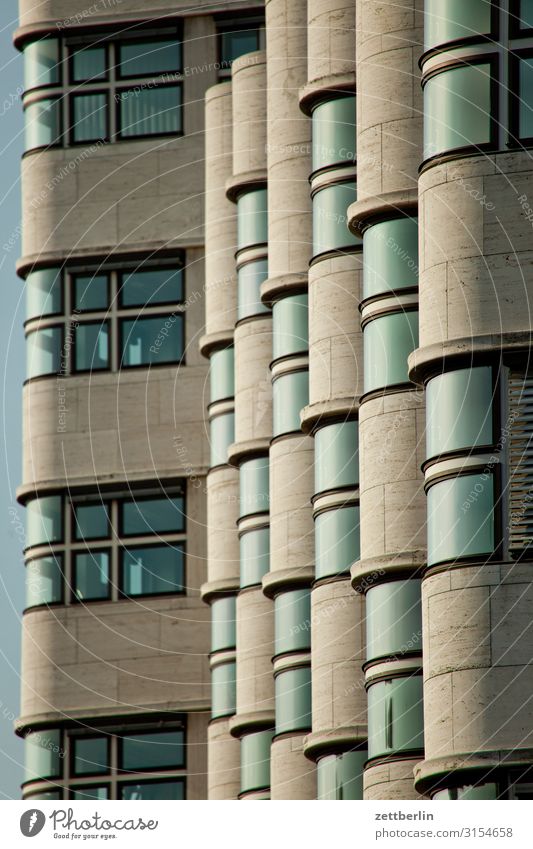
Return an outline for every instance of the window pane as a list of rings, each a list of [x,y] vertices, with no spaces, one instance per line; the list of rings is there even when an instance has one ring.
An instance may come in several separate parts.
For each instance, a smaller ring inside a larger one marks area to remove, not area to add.
[[[492,413],[493,390],[492,369],[487,366],[448,372],[434,378],[427,383],[426,394],[427,423],[426,428],[426,457],[433,457],[442,453],[477,446],[489,445],[493,442]]]
[[[50,327],[30,333],[26,339],[27,373],[28,378],[57,373],[60,369],[61,361],[62,339],[62,327]]]
[[[274,650],[276,655],[286,652],[297,651],[310,648],[311,620],[310,593],[308,589],[303,589],[280,593],[274,600],[275,620],[275,645]]]
[[[75,775],[98,774],[107,773],[109,770],[109,739],[105,737],[91,737],[91,738],[72,739],[73,753],[73,770]]]
[[[349,572],[351,565],[360,558],[359,506],[349,506],[323,512],[317,515],[315,521],[316,577],[317,579],[330,575],[334,575]]]
[[[106,786],[102,786],[82,785],[77,789],[71,790],[70,797],[73,800],[77,800],[81,801],[86,800],[104,800],[109,798],[109,788]]]
[[[274,303],[273,310],[273,359],[308,350],[308,297],[306,293],[286,297]]]
[[[212,714],[212,718],[231,715],[235,713],[236,707],[236,663],[232,662],[218,665],[211,670]]]
[[[413,311],[390,314],[373,320],[364,328],[364,388],[366,392],[396,384],[407,383],[409,379],[407,358],[412,351],[418,347],[418,311]]]
[[[495,547],[494,524],[494,483],[492,474],[465,475],[436,483],[429,489],[427,497],[428,523],[428,566],[438,562],[492,553]]]
[[[59,51],[59,39],[47,38],[27,44],[24,48],[24,82],[26,90],[40,86],[57,84],[60,80]]]
[[[25,123],[25,146],[26,150],[58,144],[60,139],[60,114],[59,101],[55,99],[43,99],[26,106],[24,111]]]
[[[519,65],[519,95],[520,99],[519,116],[519,133],[521,138],[529,138],[533,136],[533,58],[520,60]]]
[[[313,141],[312,168],[315,170],[338,163],[351,163],[356,157],[356,100],[354,96],[346,96],[326,101],[316,106],[312,114],[312,133]]]
[[[210,362],[210,403],[223,399],[232,398],[234,395],[234,348],[230,347],[225,349],[216,351],[211,355]]]
[[[258,50],[259,48],[259,31],[256,29],[249,29],[245,30],[237,30],[222,32],[220,35],[221,51],[221,63],[225,68],[230,67],[233,61],[240,56]]]
[[[75,342],[75,371],[94,371],[108,368],[109,362],[108,325],[104,322],[90,322],[81,324],[74,328]]]
[[[85,311],[101,309],[107,309],[109,300],[108,297],[108,277],[104,274],[98,275],[76,276],[74,279],[74,307],[79,310]]]
[[[62,308],[62,274],[59,268],[48,268],[31,272],[26,279],[26,319],[60,313]]]
[[[61,541],[63,532],[62,511],[62,501],[61,496],[48,496],[30,500],[26,506],[26,543],[28,547],[43,543],[49,543]]]
[[[29,561],[26,566],[26,608],[44,604],[60,603],[62,599],[63,581],[61,554]]]
[[[185,527],[184,500],[182,496],[174,496],[159,498],[140,498],[136,500],[123,501],[121,505],[121,526],[123,535],[138,535],[181,532]]]
[[[410,652],[422,652],[421,594],[421,580],[411,579],[402,581],[393,581],[370,588],[366,595],[366,618],[367,660]]]
[[[226,464],[228,461],[228,450],[230,445],[234,443],[235,439],[235,415],[233,412],[214,417],[210,423],[210,465],[212,468],[217,466]]]
[[[253,586],[261,584],[262,578],[269,570],[269,528],[261,528],[244,534],[240,537],[240,585],[242,589],[248,586]]]
[[[78,553],[74,555],[74,593],[76,598],[81,601],[108,599],[110,590],[109,581],[109,564],[110,558],[108,552],[93,551],[85,553]]]
[[[480,786],[472,786],[456,788],[451,788],[439,791],[432,796],[432,800],[444,800],[448,801],[453,800],[483,799],[488,800],[494,800],[498,799],[498,786],[495,784],[488,783]]]
[[[275,700],[276,734],[297,730],[311,729],[311,671],[309,666],[296,669],[292,669],[279,673],[275,679]]]
[[[117,95],[120,102],[120,132],[122,137],[131,137],[175,133],[181,132],[181,90],[180,86],[166,86],[142,90],[130,89],[119,91]]]
[[[64,753],[61,747],[61,732],[57,729],[48,729],[28,734],[25,738],[25,770],[24,781],[49,778],[58,778],[62,772],[62,757]]]
[[[273,435],[276,436],[284,433],[301,431],[300,412],[309,402],[309,377],[307,369],[304,371],[292,372],[275,379],[273,383]]]
[[[355,182],[331,185],[317,192],[313,198],[313,251],[314,255],[333,250],[340,250],[362,245],[362,240],[354,235],[348,230],[347,221],[347,208],[357,200]]]
[[[368,690],[368,754],[369,758],[388,753],[421,749],[424,745],[423,726],[423,680],[421,674],[413,677],[381,681],[371,685]]]
[[[238,230],[237,245],[238,249],[253,245],[266,243],[268,238],[267,189],[253,189],[246,192],[239,197],[237,203],[237,210]]]
[[[240,516],[256,513],[264,512],[269,510],[269,461],[268,457],[255,458],[255,459],[243,462],[240,467]]]
[[[123,591],[126,595],[133,596],[174,593],[184,592],[184,556],[183,545],[167,546],[140,547],[132,548],[122,551],[123,561]]]
[[[426,0],[424,9],[425,19],[425,50],[444,43],[458,39],[470,38],[479,34],[488,34],[491,30],[491,3],[486,0],[469,0],[465,4],[464,0]]]
[[[123,275],[120,291],[120,302],[122,306],[141,306],[146,305],[151,306],[160,303],[178,303],[183,301],[183,273],[182,268],[171,268],[142,270]]]
[[[273,731],[268,730],[247,734],[241,738],[240,752],[241,756],[241,792],[245,792],[270,787],[270,751]]]
[[[260,293],[260,287],[262,282],[268,278],[268,268],[267,259],[247,263],[238,269],[237,275],[238,281],[238,320],[253,315],[270,312],[269,308],[261,302]]]
[[[82,48],[71,52],[72,70],[72,78],[74,82],[87,81],[92,81],[105,78],[107,70],[106,63],[106,48],[103,46],[94,46],[96,47]]]
[[[520,7],[520,18],[519,25],[521,29],[526,29],[533,28],[533,0],[521,0]]]
[[[181,44],[176,40],[145,40],[119,44],[119,66],[118,70],[121,76],[149,76],[161,74],[166,71],[170,72],[179,70],[181,65]]]
[[[488,62],[464,67],[454,68],[439,74],[429,79],[424,88],[424,157],[428,158],[445,151],[466,146],[475,146],[491,142],[491,70]]]
[[[368,756],[367,750],[350,752],[339,755],[333,755],[321,758],[317,761],[317,783],[318,791],[317,796],[319,800],[363,800],[363,778],[364,764]]]
[[[183,781],[176,780],[167,782],[146,782],[137,784],[120,785],[120,798],[123,800],[185,800],[185,785]]]
[[[107,135],[107,94],[84,94],[82,95],[74,95],[72,99],[72,140],[76,142],[89,141],[105,139]]]
[[[347,486],[355,486],[359,483],[358,430],[358,421],[347,421],[325,426],[315,432],[315,493]]]
[[[418,286],[418,218],[402,218],[377,224],[368,229],[364,235],[364,297],[368,298],[387,291]]]
[[[234,648],[236,643],[236,601],[235,596],[228,596],[214,600],[211,605],[211,651],[218,651],[230,648]]]
[[[122,366],[154,365],[172,362],[179,362],[184,352],[184,344],[183,340],[184,328],[183,315],[173,315],[131,320],[125,320],[121,321],[122,347]]]
[[[35,801],[40,800],[44,801],[49,800],[58,800],[62,799],[62,792],[59,790],[55,791],[48,791],[25,795],[24,799],[28,801]]]
[[[173,730],[127,735],[120,739],[121,752],[120,769],[128,771],[134,771],[148,769],[164,769],[179,768],[184,765],[184,733],[180,730]]]
[[[77,540],[105,538],[109,536],[109,516],[107,504],[98,504],[80,505],[75,507],[75,537]]]

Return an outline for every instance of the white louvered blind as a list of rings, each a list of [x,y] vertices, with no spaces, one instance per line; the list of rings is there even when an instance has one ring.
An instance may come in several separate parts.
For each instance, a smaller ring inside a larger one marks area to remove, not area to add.
[[[511,372],[509,378],[509,420],[510,424],[509,451],[509,539],[510,549],[516,556],[528,548],[533,549],[533,373],[523,374]]]

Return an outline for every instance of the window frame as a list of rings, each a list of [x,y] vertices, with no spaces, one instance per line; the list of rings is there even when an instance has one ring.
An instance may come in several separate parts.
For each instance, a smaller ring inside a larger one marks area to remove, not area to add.
[[[156,538],[160,535],[167,535],[186,534],[186,492],[166,492],[160,496],[156,495],[144,495],[137,498],[133,497],[124,497],[117,499],[118,505],[118,536],[120,540],[125,539],[143,538],[152,534]],[[179,530],[173,529],[154,531],[150,534],[150,531],[131,533],[125,533],[124,526],[123,506],[130,503],[137,504],[144,501],[169,500],[173,498],[181,498],[183,502],[183,529]]]
[[[162,541],[151,543],[142,543],[130,545],[133,549],[153,549],[157,547],[165,547],[180,548],[182,552],[182,585],[180,590],[175,590],[151,592],[145,592],[134,594],[126,592],[124,588],[125,584],[125,553],[130,550],[130,546],[125,545],[119,540],[117,552],[118,556],[118,596],[119,600],[135,601],[141,598],[145,598],[187,596],[187,555],[186,538],[182,540]]]
[[[91,313],[97,313],[109,311],[111,300],[111,286],[110,273],[105,271],[96,269],[94,274],[78,271],[74,271],[68,275],[68,282],[70,290],[70,294],[71,316],[79,314],[83,315]],[[76,305],[76,281],[81,278],[88,277],[92,279],[96,277],[105,277],[106,279],[106,307],[81,308]]]
[[[186,366],[186,351],[187,347],[186,332],[186,311],[174,309],[172,312],[166,313],[155,312],[145,313],[133,312],[125,316],[121,314],[117,316],[117,328],[116,343],[118,351],[117,362],[117,373],[123,370],[146,369],[150,369],[155,367]],[[135,321],[136,324],[151,319],[161,319],[161,326],[172,316],[176,316],[176,318],[181,323],[182,333],[183,350],[179,359],[166,360],[162,362],[143,362],[136,364],[128,364],[124,361],[125,353],[125,340],[124,321]]]
[[[78,322],[69,321],[69,326],[73,331],[70,358],[69,364],[70,368],[69,376],[74,376],[82,374],[87,374],[112,372],[112,359],[113,361],[112,350],[113,343],[112,336],[112,324],[110,318],[104,318]],[[105,325],[107,329],[107,341],[108,345],[107,356],[107,365],[103,367],[96,367],[92,365],[87,368],[78,368],[76,364],[77,350],[79,343],[77,340],[77,331],[82,327],[86,327],[91,325],[95,325],[101,328]]]
[[[184,727],[177,727],[173,728],[158,728],[139,730],[128,733],[124,731],[119,735],[117,735],[117,777],[126,776],[133,774],[152,774],[156,772],[159,774],[168,772],[173,773],[186,768],[187,758],[187,746],[186,731]],[[132,737],[159,733],[181,733],[183,739],[181,744],[182,752],[182,764],[165,767],[137,767],[133,769],[129,769],[123,766],[124,740]]]
[[[152,79],[170,74],[174,74],[178,75],[183,73],[183,34],[180,27],[174,25],[168,33],[150,34],[143,34],[142,29],[136,30],[134,37],[119,38],[113,39],[116,53],[115,58],[115,79],[117,82],[143,78]],[[149,41],[153,43],[174,41],[177,43],[179,51],[179,64],[178,68],[144,74],[122,74],[121,69],[120,48],[127,45],[138,44]]]
[[[67,87],[74,86],[83,87],[86,85],[97,85],[103,82],[110,82],[111,78],[110,42],[104,38],[88,44],[84,45],[80,43],[80,49],[76,50],[76,43],[65,39],[65,46],[67,54],[66,63],[67,72],[65,76],[64,83]],[[74,56],[92,48],[104,49],[105,53],[105,64],[106,66],[105,75],[94,78],[79,80],[74,79]],[[106,88],[106,93],[110,90]]]
[[[71,570],[70,591],[70,605],[76,606],[83,605],[90,603],[99,603],[111,601],[112,595],[112,575],[113,553],[111,545],[104,547],[97,547],[87,546],[84,548],[70,550],[70,566]],[[77,581],[77,555],[91,555],[94,553],[103,554],[107,554],[108,558],[108,572],[106,585],[107,591],[105,596],[85,598],[80,598],[76,595]]]
[[[110,540],[113,538],[113,531],[111,515],[111,501],[106,499],[86,501],[78,501],[74,498],[69,500],[68,508],[71,510],[71,544],[81,544],[89,542],[91,544],[95,542]],[[79,525],[77,518],[76,511],[77,507],[94,507],[92,506],[104,507],[107,513],[107,522],[108,532],[105,536],[89,537],[78,537],[77,532]]]
[[[88,734],[70,735],[69,756],[69,762],[68,767],[69,779],[89,778],[95,776],[109,776],[111,772],[111,748],[109,735],[103,733],[99,733],[95,731]],[[105,739],[107,762],[107,769],[103,772],[99,771],[94,773],[94,771],[81,773],[76,773],[75,769],[76,757],[75,750],[77,741],[91,740],[92,739]]]
[[[117,305],[120,310],[138,310],[153,309],[168,306],[177,306],[185,304],[185,271],[183,259],[179,259],[175,265],[168,265],[169,270],[180,271],[181,281],[181,297],[175,301],[168,301],[146,302],[135,304],[125,304],[123,294],[125,278],[137,273],[148,273],[152,270],[149,265],[133,269],[129,271],[121,269],[116,271],[116,299]],[[154,267],[153,270],[158,271],[161,267]],[[168,266],[162,266],[164,269]]]

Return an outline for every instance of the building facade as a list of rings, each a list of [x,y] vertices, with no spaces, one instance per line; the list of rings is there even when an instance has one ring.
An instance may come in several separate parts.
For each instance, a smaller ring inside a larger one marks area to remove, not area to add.
[[[24,232],[19,271],[27,289],[28,378],[24,387],[24,473],[19,495],[28,515],[22,709],[16,731],[26,739],[26,798],[299,799],[486,799],[533,798],[533,708],[530,701],[533,586],[529,575],[533,534],[531,314],[533,81],[533,2],[431,0],[277,0],[164,5],[148,11],[146,0],[103,0],[88,12],[65,0],[23,1],[15,41],[25,58],[27,148],[22,165]]]

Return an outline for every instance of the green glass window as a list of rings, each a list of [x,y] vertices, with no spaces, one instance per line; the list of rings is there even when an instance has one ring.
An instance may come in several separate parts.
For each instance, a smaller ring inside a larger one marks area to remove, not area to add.
[[[123,275],[121,279],[120,292],[120,305],[125,307],[164,304],[176,304],[183,301],[184,293],[183,272],[182,268],[172,267],[139,270]]]
[[[129,138],[145,136],[175,134],[181,132],[181,87],[177,85],[166,85],[147,89],[138,88],[121,90],[119,94],[120,122],[120,134],[122,138]]]
[[[334,184],[318,191],[313,197],[313,254],[317,255],[327,251],[348,249],[362,244],[362,240],[350,233],[347,224],[347,208],[356,201],[356,187],[354,182]]]
[[[121,532],[123,536],[140,536],[148,534],[173,533],[183,531],[185,527],[184,501],[183,496],[166,496],[159,498],[141,498],[124,500],[120,506],[121,514]]]
[[[29,104],[24,108],[25,126],[25,149],[29,150],[58,144],[60,140],[60,101],[55,98],[47,98]]]
[[[352,752],[347,752],[340,755],[330,755],[319,759],[317,763],[317,800],[363,800],[363,774],[364,764],[368,756],[367,750]]]
[[[29,333],[26,339],[27,377],[32,378],[56,373],[60,371],[63,340],[63,329],[59,326],[45,328]]]
[[[260,49],[259,40],[259,29],[255,28],[242,29],[222,30],[220,33],[220,62],[223,68],[229,68],[235,59],[247,53],[253,52]]]
[[[424,743],[423,728],[423,682],[421,674],[407,678],[398,678],[377,682],[368,688],[368,754],[369,758],[396,752],[416,750],[423,748]]]
[[[323,512],[316,516],[315,523],[316,580],[328,576],[349,572],[351,565],[360,558],[359,518],[359,506],[349,506]]]
[[[519,14],[520,18],[519,17],[518,25],[521,30],[529,29],[533,28],[533,0],[520,0]]]
[[[261,528],[243,534],[240,538],[240,587],[243,588],[261,584],[262,578],[269,570],[269,559],[270,555],[269,546],[269,528]]]
[[[358,431],[358,421],[345,421],[321,427],[315,434],[315,493],[347,486],[353,487],[359,483]]]
[[[61,268],[48,268],[30,272],[26,279],[26,319],[61,313],[62,308],[62,279]]]
[[[418,347],[418,323],[419,319],[418,310],[389,314],[375,319],[366,325],[364,329],[364,387],[366,392],[397,384],[402,384],[408,382],[408,366],[407,359],[410,353]]]
[[[451,788],[439,791],[432,798],[433,801],[438,800],[494,800],[498,799],[498,786],[494,783],[488,783],[478,786],[467,786],[456,788]]]
[[[70,790],[70,798],[73,800],[83,801],[94,800],[105,800],[109,798],[109,788],[105,785],[90,785],[84,784],[75,789]]]
[[[494,551],[495,543],[494,516],[494,487],[493,474],[484,474],[466,475],[436,483],[429,489],[427,497],[428,527],[428,565],[444,561],[489,554]]]
[[[233,715],[236,709],[236,662],[221,664],[213,668],[211,672],[212,696],[212,718],[216,718],[224,716]]]
[[[428,50],[435,46],[459,39],[471,38],[480,34],[487,34],[491,32],[491,3],[487,0],[470,0],[466,3],[461,0],[426,0],[424,8],[425,21],[424,38],[424,49]]]
[[[83,602],[90,601],[104,600],[109,598],[110,590],[109,580],[110,568],[110,557],[107,551],[76,552],[73,557],[73,581],[74,595],[76,599]]]
[[[268,275],[268,265],[266,259],[247,263],[238,269],[237,275],[238,281],[238,318],[239,320],[250,316],[269,312],[269,308],[261,302],[260,293],[260,287],[263,281],[267,279]]]
[[[61,554],[28,561],[26,568],[26,607],[28,608],[40,605],[58,603],[62,601],[63,576]]]
[[[491,68],[489,63],[480,63],[473,65],[456,67],[431,77],[424,86],[424,157],[428,158],[443,152],[467,146],[478,146],[491,142],[491,119],[492,115],[491,92]]]
[[[29,801],[36,801],[40,800],[45,801],[54,800],[58,800],[62,799],[62,795],[61,791],[57,790],[58,791],[48,791],[25,795],[24,798]]]
[[[74,535],[77,540],[102,539],[109,536],[109,513],[107,505],[102,503],[84,504],[76,505],[74,509]]]
[[[106,50],[105,46],[91,46],[71,51],[70,57],[71,61],[71,73],[73,82],[94,81],[106,78],[107,71]]]
[[[356,155],[356,99],[354,95],[350,95],[329,100],[317,105],[312,113],[312,136],[313,140],[312,157],[312,165],[313,171],[332,165],[353,162]]]
[[[74,327],[75,355],[75,371],[94,371],[107,369],[109,365],[109,330],[108,323],[103,321],[85,322]]]
[[[250,792],[248,791],[270,788],[270,751],[273,732],[269,730],[248,734],[242,737],[240,750],[241,756],[241,792]]]
[[[426,410],[427,414],[426,433],[426,457],[433,457],[445,452],[493,444],[492,405],[494,392],[491,367],[484,366],[458,370],[441,374],[429,381],[426,388]]]
[[[518,66],[519,70],[519,134],[520,138],[529,138],[533,137],[533,58],[520,59]]]
[[[276,735],[289,731],[304,730],[311,728],[311,670],[309,666],[281,671],[275,678],[275,697]]]
[[[240,516],[269,511],[269,457],[259,457],[242,463],[240,467]]]
[[[211,605],[211,651],[214,652],[234,648],[236,643],[236,600],[235,596],[227,596],[222,598],[214,600]]]
[[[122,357],[121,367],[127,367],[171,363],[180,361],[184,352],[184,314],[173,314],[168,316],[159,316],[151,318],[143,318],[121,321]]]
[[[182,545],[177,544],[130,548],[122,552],[122,591],[129,596],[151,595],[184,592],[184,549]]]
[[[132,784],[124,784],[120,785],[120,798],[123,800],[185,800],[185,782],[182,780],[174,780],[172,781],[154,781]]]
[[[309,382],[308,369],[284,374],[273,381],[273,435],[276,436],[285,433],[301,431],[300,412],[309,402]]]
[[[234,443],[235,439],[235,414],[232,412],[214,417],[210,422],[210,464],[211,468],[228,463],[228,450],[230,445]]]
[[[165,731],[158,731],[147,733],[139,733],[123,736],[120,740],[119,769],[126,771],[134,771],[158,769],[176,769],[184,766],[185,761],[184,734],[181,729]]]
[[[421,581],[417,579],[393,581],[371,587],[366,594],[366,624],[367,660],[410,652],[422,652],[421,589]]]
[[[386,221],[374,225],[367,230],[364,235],[364,297],[368,298],[387,291],[418,286],[418,218],[403,218]]]
[[[24,782],[40,779],[58,778],[62,772],[61,760],[64,754],[61,744],[61,733],[59,729],[48,729],[30,733],[25,738],[25,769]]]
[[[108,136],[107,125],[108,97],[104,92],[72,95],[72,122],[71,139],[73,143],[102,140]]]
[[[311,618],[310,591],[306,589],[300,589],[281,593],[275,599],[274,605],[275,617],[275,655],[287,652],[293,652],[309,649],[311,644]]]
[[[234,348],[230,347],[225,349],[216,351],[211,355],[210,362],[210,403],[224,399],[231,398],[234,396]]]
[[[308,295],[303,293],[286,297],[276,302],[273,306],[273,359],[301,352],[306,352],[308,348]]]
[[[72,765],[74,776],[104,774],[109,772],[109,737],[88,737],[86,738],[76,738],[72,740],[73,754],[73,761]]]
[[[119,44],[119,71],[121,77],[155,76],[166,72],[179,71],[181,64],[181,44],[176,40],[165,40],[159,39],[125,42]]]
[[[61,541],[63,534],[63,516],[61,496],[46,496],[44,497],[30,500],[26,507],[26,547],[47,543],[51,543]]]
[[[95,274],[93,275],[76,275],[74,279],[74,286],[73,299],[75,309],[81,311],[88,311],[108,308],[109,299],[108,290],[108,277],[104,274]]]
[[[254,189],[242,194],[237,200],[238,230],[237,247],[240,249],[253,245],[266,243],[268,239],[267,189]]]
[[[46,38],[27,44],[24,48],[24,84],[26,90],[42,86],[54,85],[60,82],[60,66],[59,39]]]

